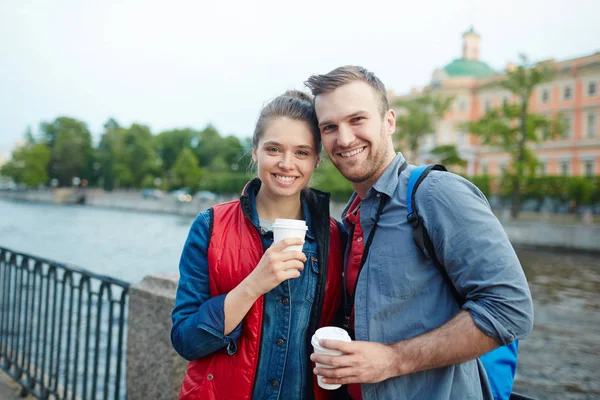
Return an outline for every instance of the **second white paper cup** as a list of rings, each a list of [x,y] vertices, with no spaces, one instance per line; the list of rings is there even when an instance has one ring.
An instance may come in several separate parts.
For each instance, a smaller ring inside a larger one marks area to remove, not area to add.
[[[327,349],[320,346],[319,342],[323,339],[327,339],[338,340],[347,342],[351,342],[351,339],[348,333],[344,329],[336,327],[324,327],[317,330],[311,339],[311,343],[316,354],[338,355],[342,355],[343,353],[339,351]],[[331,390],[337,389],[342,386],[339,384],[328,384],[322,383],[322,376],[317,375],[318,385],[324,389]],[[336,368],[326,365],[316,363],[316,368]]]
[[[291,237],[296,237],[304,239],[307,231],[307,227],[304,220],[284,219],[275,219],[272,227],[274,238],[274,243],[286,238]],[[302,245],[295,246],[289,246],[284,249],[284,251],[288,251],[293,250],[302,251]]]

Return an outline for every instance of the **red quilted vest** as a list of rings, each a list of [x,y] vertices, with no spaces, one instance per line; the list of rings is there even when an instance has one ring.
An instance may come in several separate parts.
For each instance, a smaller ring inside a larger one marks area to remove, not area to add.
[[[187,400],[222,400],[251,399],[259,355],[261,339],[261,329],[263,313],[263,297],[261,296],[251,308],[243,321],[242,335],[237,344],[237,353],[231,356],[223,349],[200,359],[189,363],[182,385],[179,398]],[[245,279],[255,267],[263,255],[261,238],[258,231],[244,214],[239,200],[213,206],[213,221],[208,253],[210,291],[211,297],[229,292]],[[330,236],[327,280],[323,304],[314,303],[313,307],[322,307],[322,311],[319,326],[330,325],[340,305],[342,294],[342,247],[338,225],[334,220],[330,219]],[[313,384],[316,400],[329,399],[331,392],[319,388],[314,376]]]

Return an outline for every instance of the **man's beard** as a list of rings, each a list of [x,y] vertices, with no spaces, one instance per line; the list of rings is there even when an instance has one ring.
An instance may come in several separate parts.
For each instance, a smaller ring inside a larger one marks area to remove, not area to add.
[[[345,178],[354,183],[361,183],[368,180],[382,168],[386,160],[386,156],[388,149],[388,143],[385,139],[384,133],[382,129],[379,145],[374,154],[370,154],[368,159],[361,165],[365,166],[355,173],[351,173],[350,171],[345,171],[337,165],[335,166]],[[370,149],[373,150],[374,148],[371,144]],[[351,166],[350,170],[355,169]]]

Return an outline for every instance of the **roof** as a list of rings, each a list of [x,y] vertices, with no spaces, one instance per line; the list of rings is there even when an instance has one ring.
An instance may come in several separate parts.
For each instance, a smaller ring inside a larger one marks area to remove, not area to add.
[[[484,62],[464,59],[460,59],[456,59],[449,64],[444,67],[444,71],[451,77],[463,76],[476,77],[486,77],[498,74]]]

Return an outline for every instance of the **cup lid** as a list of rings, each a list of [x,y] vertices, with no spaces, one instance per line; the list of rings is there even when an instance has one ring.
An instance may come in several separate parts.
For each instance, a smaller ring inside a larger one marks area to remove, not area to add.
[[[351,342],[351,339],[347,331],[341,328],[337,327],[324,327],[317,330],[312,337],[311,342],[312,346],[319,346],[320,340],[324,339],[341,340],[339,341]]]
[[[307,230],[306,222],[303,220],[290,219],[286,219],[276,218],[273,224],[273,228],[282,228],[303,229]]]

